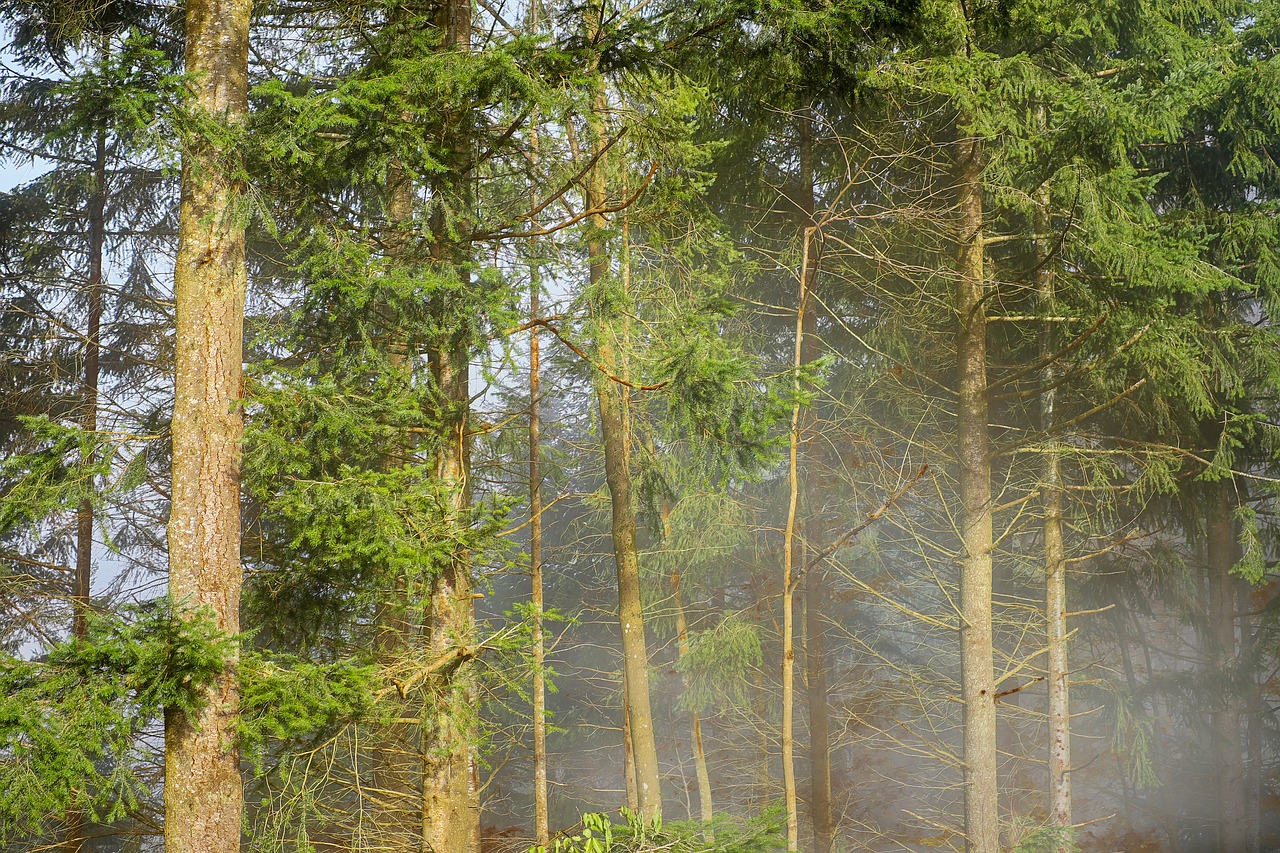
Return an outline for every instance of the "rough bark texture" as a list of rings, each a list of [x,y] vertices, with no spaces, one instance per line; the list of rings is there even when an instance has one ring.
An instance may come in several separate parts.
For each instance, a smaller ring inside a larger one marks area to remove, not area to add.
[[[419,748],[417,727],[402,721],[378,727],[373,734],[372,763],[372,789],[368,791],[373,826],[380,846],[387,851],[417,851],[420,847],[415,794],[420,768],[414,758]],[[382,579],[381,599],[375,622],[375,649],[381,666],[391,669],[401,663],[417,641],[407,578],[400,574]],[[409,230],[414,211],[414,185],[412,177],[398,160],[390,163],[386,180],[386,232],[383,239],[389,257],[411,264]],[[393,370],[406,371],[413,369],[402,329],[389,329],[388,360]],[[401,464],[408,449],[405,442],[398,442],[384,451],[383,464],[388,472]],[[403,718],[409,716],[406,712],[396,715]]]
[[[992,626],[992,560],[993,534],[987,388],[986,324],[981,145],[977,140],[967,138],[956,142],[956,171],[958,191],[958,260],[956,281],[958,410],[956,443],[961,507],[961,585],[960,640],[963,713],[964,823],[968,853],[999,853],[996,718]]]
[[[1226,681],[1215,698],[1217,705],[1211,715],[1216,771],[1219,822],[1218,848],[1221,853],[1246,850],[1248,845],[1247,814],[1244,794],[1245,790],[1244,745],[1241,730],[1241,698],[1233,679],[1239,667],[1236,627],[1237,588],[1240,581],[1230,573],[1238,558],[1238,533],[1233,513],[1236,505],[1233,481],[1227,479],[1211,486],[1207,535],[1210,624],[1213,660],[1216,672]]]
[[[236,175],[223,172],[228,155],[214,138],[192,138],[183,164],[178,250],[175,268],[176,338],[175,406],[172,427],[172,505],[168,534],[171,597],[181,608],[208,608],[225,634],[238,634],[241,578],[240,553],[239,458],[243,430],[241,365],[246,274],[242,190]],[[165,815],[164,833],[166,853],[234,853],[239,850],[243,799],[234,729],[238,706],[235,655],[206,693],[206,706],[195,721],[173,708],[166,712]],[[186,7],[186,71],[193,79],[189,108],[217,124],[240,124],[247,110],[247,67],[250,0],[191,0]]]
[[[424,851],[464,853],[478,849],[480,808],[474,753],[477,728],[475,673],[469,658],[432,681],[422,715],[421,843]],[[436,478],[449,489],[447,512],[455,527],[466,527],[471,501],[469,432],[471,325],[467,307],[460,299],[442,296],[432,308],[442,335],[427,351],[441,416],[440,448],[436,456]],[[428,655],[474,645],[475,633],[470,551],[459,544],[431,584],[425,628]],[[450,171],[441,177],[436,191],[452,197],[458,210],[468,211],[473,203],[468,166],[472,156],[471,119],[458,107],[442,127],[442,144],[452,162]],[[442,267],[453,266],[460,278],[468,275],[462,264],[468,254],[469,224],[465,218],[447,223],[441,210],[437,210],[431,223],[433,260]],[[450,0],[440,7],[435,24],[443,36],[442,50],[469,52],[473,9],[467,0]]]

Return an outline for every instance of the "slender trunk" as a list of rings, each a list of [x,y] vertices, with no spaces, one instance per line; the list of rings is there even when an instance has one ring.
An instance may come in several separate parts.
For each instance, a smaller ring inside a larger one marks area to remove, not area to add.
[[[1262,700],[1254,670],[1257,616],[1248,616],[1241,619],[1241,643],[1240,658],[1249,669],[1247,677],[1241,682],[1246,694],[1242,697],[1241,708],[1245,718],[1245,780],[1246,835],[1244,853],[1259,853],[1261,840],[1261,815],[1263,736],[1263,720],[1267,712]],[[1251,610],[1247,586],[1237,583],[1239,612]]]
[[[753,789],[753,805],[758,811],[762,811],[768,806],[770,798],[770,774],[768,710],[763,667],[757,667],[753,675],[753,709],[756,720],[757,730],[755,777]],[[756,621],[762,632],[765,627],[763,615],[763,593],[758,584],[752,584],[756,591]]]
[[[783,559],[782,702],[782,756],[787,825],[787,850],[798,851],[798,815],[796,779],[794,761],[794,583],[798,500],[799,494],[798,459],[801,422],[801,371],[804,346],[804,319],[808,297],[808,283],[810,267],[810,247],[814,229],[810,226],[802,231],[802,262],[797,279],[799,283],[796,319],[793,367],[793,392],[795,396],[789,432],[789,463],[788,470],[789,492],[787,519],[784,531]]]
[[[996,719],[992,627],[992,514],[987,391],[986,324],[981,145],[976,139],[966,138],[956,143],[960,219],[956,308],[958,316],[957,365],[959,388],[957,435],[962,542],[960,636],[962,697],[964,704],[964,822],[968,853],[997,853],[999,846]]]
[[[1235,506],[1234,482],[1229,479],[1213,484],[1210,498],[1207,537],[1209,581],[1209,605],[1215,670],[1225,681],[1211,716],[1216,766],[1219,823],[1218,848],[1223,853],[1246,850],[1247,842],[1243,755],[1240,704],[1235,677],[1239,667],[1235,622],[1238,579],[1230,573],[1238,558],[1238,537],[1233,513]]]
[[[1072,827],[1070,742],[1069,666],[1067,640],[1066,566],[1063,533],[1063,491],[1061,487],[1060,462],[1056,436],[1052,434],[1056,424],[1056,392],[1052,387],[1058,376],[1057,366],[1049,363],[1044,370],[1044,383],[1049,389],[1041,396],[1041,429],[1048,435],[1051,446],[1044,458],[1043,486],[1043,525],[1046,590],[1047,664],[1049,727],[1049,824],[1066,828]],[[1052,311],[1054,296],[1053,276],[1038,257],[1037,281],[1040,310],[1047,317]],[[1039,200],[1036,219],[1036,234],[1045,234],[1049,229],[1047,188]],[[1044,358],[1054,351],[1052,324],[1045,321],[1041,333],[1041,353]],[[1066,853],[1068,847],[1064,843],[1058,853]],[[1037,254],[1047,254],[1047,247]]]
[[[88,267],[85,288],[88,305],[84,351],[81,427],[87,433],[96,433],[99,395],[101,323],[103,308],[103,264],[105,249],[105,228],[107,135],[105,127],[100,123],[95,136],[93,187],[88,207],[89,237],[87,252]],[[76,559],[71,595],[72,611],[72,637],[81,640],[87,638],[91,596],[94,512],[92,499],[87,496],[80,501],[77,512]],[[64,848],[71,853],[79,853],[84,844],[85,814],[74,807],[68,814]],[[92,458],[86,454],[81,461],[87,468],[93,462]],[[108,46],[104,41],[101,50],[104,57]]]
[[[696,710],[690,710],[691,740],[694,754],[700,806],[700,818],[705,824],[713,819],[712,793],[709,772],[702,740],[700,717]],[[681,587],[682,575],[678,570],[672,574],[672,593],[675,610],[679,658],[683,659],[689,652],[688,628]],[[708,834],[707,841],[713,840]]]
[[[175,270],[176,346],[175,404],[172,425],[172,500],[168,534],[170,598],[185,612],[206,607],[224,634],[238,634],[241,578],[240,553],[239,458],[242,434],[242,392],[243,326],[246,279],[242,186],[237,177],[224,171],[227,155],[213,136],[191,138],[183,164],[178,247]],[[237,653],[233,652],[224,669],[205,690],[206,706],[193,720],[177,708],[165,709],[165,848],[168,853],[232,853],[239,850],[243,796],[234,723],[238,714]],[[250,0],[189,0],[185,15],[186,71],[192,81],[191,109],[216,124],[240,124],[246,114]]]
[[[629,398],[623,387],[597,370],[594,378],[600,413],[600,427],[605,459],[605,470],[612,508],[612,534],[618,582],[619,614],[622,636],[628,739],[633,756],[638,810],[647,821],[657,818],[661,812],[661,788],[650,696],[647,649],[641,595],[636,521],[631,494],[630,448],[631,436],[627,416]],[[613,375],[618,375],[619,358],[614,340],[625,320],[611,304],[608,260],[603,235],[607,223],[602,213],[590,216],[588,246],[592,320],[595,327],[597,357],[602,367]],[[605,174],[605,134],[600,120],[606,107],[603,92],[597,92],[593,122],[596,161],[587,178],[587,206],[594,210],[604,206],[606,197]]]
[[[811,807],[815,839],[814,853],[831,853],[834,847],[835,831],[832,806],[829,718],[825,645],[825,623],[822,616],[822,609],[830,594],[825,572],[821,566],[814,566],[806,580],[806,624],[807,643],[806,654],[812,790]],[[811,550],[822,547],[813,526],[817,514],[811,511],[805,530]]]
[[[531,328],[529,380],[530,405],[529,416],[530,562],[533,610],[533,710],[535,830],[535,843],[544,847],[550,844],[547,783],[545,652],[543,635],[542,512],[540,457],[540,367],[539,330],[536,325]],[[540,282],[535,263],[532,267],[530,310],[531,320],[539,317]]]
[[[806,647],[806,705],[809,717],[811,784],[810,810],[814,833],[815,853],[830,853],[834,844],[830,764],[829,715],[827,692],[824,625],[822,612],[828,592],[826,574],[822,566],[814,566],[806,579],[805,621]],[[813,450],[801,449],[800,474],[804,482],[801,504],[804,520],[801,527],[806,545],[801,552],[818,553],[822,536],[822,484]],[[821,356],[817,331],[817,290],[821,235],[815,231],[810,234],[811,247],[805,255],[806,294],[803,304],[800,358],[803,366],[814,362]],[[798,117],[798,150],[800,178],[800,206],[805,219],[801,226],[808,229],[815,225],[816,204],[813,153],[813,120],[811,108],[805,107]],[[811,408],[805,414],[801,432],[807,437],[804,448],[816,447],[817,413]]]

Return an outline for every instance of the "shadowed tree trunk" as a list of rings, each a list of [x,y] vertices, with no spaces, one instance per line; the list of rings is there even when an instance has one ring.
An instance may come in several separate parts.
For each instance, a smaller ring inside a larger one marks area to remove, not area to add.
[[[99,400],[101,324],[103,309],[103,265],[105,249],[105,229],[107,134],[101,121],[95,135],[95,150],[93,164],[93,184],[88,206],[89,227],[85,289],[88,306],[83,359],[81,426],[86,433],[96,432]],[[94,511],[92,499],[86,495],[77,508],[76,560],[71,593],[72,615],[72,637],[85,640],[88,632],[87,620],[91,607]],[[70,853],[78,853],[84,845],[85,814],[74,807],[68,812],[64,848]],[[108,47],[105,37],[99,49],[103,58]],[[93,460],[87,455],[80,460],[88,467]]]
[[[1248,843],[1245,791],[1244,744],[1241,732],[1241,699],[1236,678],[1239,667],[1236,633],[1236,611],[1238,579],[1230,573],[1238,558],[1238,540],[1234,510],[1236,505],[1235,484],[1228,478],[1210,486],[1207,537],[1209,584],[1209,606],[1215,671],[1223,679],[1211,719],[1216,770],[1219,824],[1218,833],[1218,850],[1222,853],[1246,850]]]
[[[222,633],[238,634],[241,578],[240,553],[239,458],[243,430],[241,368],[246,277],[242,178],[226,169],[238,159],[213,138],[197,136],[189,140],[183,164],[178,249],[175,267],[176,349],[175,401],[172,428],[172,501],[169,528],[169,592],[175,604],[184,609],[208,608]],[[165,710],[165,848],[168,853],[236,853],[240,846],[243,797],[234,727],[239,707],[235,654],[206,693],[207,704],[194,721],[175,708]],[[247,111],[247,67],[250,0],[189,0],[185,15],[185,71],[191,78],[190,110],[216,124],[239,125]]]
[[[815,853],[831,853],[834,845],[830,761],[829,720],[826,674],[824,607],[828,593],[825,570],[821,564],[810,568],[806,580],[805,619],[806,705],[809,717],[810,789],[810,812],[813,825]],[[801,433],[808,438],[801,447],[800,473],[804,488],[801,496],[803,555],[816,554],[821,551],[823,499],[819,461],[814,450],[818,425],[816,409],[811,407],[806,411]],[[815,232],[806,270],[807,290],[802,318],[803,330],[800,355],[802,366],[814,363],[822,355],[817,333],[817,293],[820,261],[820,235]],[[805,108],[798,118],[800,185],[800,206],[805,218],[803,227],[815,225],[816,200],[813,155],[813,121],[811,109]]]

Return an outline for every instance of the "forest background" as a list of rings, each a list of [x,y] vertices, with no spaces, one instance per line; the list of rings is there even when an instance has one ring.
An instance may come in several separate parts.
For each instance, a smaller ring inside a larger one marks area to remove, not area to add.
[[[0,630],[0,845],[16,850],[321,851],[680,850],[1254,851],[1280,849],[1276,532],[1280,168],[1280,7],[1272,0],[726,0],[558,3],[187,0],[185,7],[129,0],[4,0],[0,148],[16,185],[0,195]]]

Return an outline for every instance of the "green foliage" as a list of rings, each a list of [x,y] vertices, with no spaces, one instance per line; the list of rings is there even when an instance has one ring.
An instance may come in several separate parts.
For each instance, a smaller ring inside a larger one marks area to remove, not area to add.
[[[266,656],[250,651],[240,661],[240,713],[237,729],[243,756],[253,762],[258,773],[264,773],[268,749],[291,748],[303,739],[326,735],[338,726],[364,719],[373,711],[377,694],[384,684],[380,667],[348,660],[320,664],[290,655]]]
[[[739,822],[720,816],[709,823],[689,822],[664,823],[660,818],[649,824],[638,814],[622,809],[623,823],[617,824],[606,814],[590,813],[583,816],[579,833],[558,837],[550,848],[530,847],[530,853],[657,853],[662,850],[677,853],[771,853],[785,848],[785,840],[780,836],[786,820],[778,808],[770,808],[764,815]]]
[[[1073,827],[1051,826],[1042,826],[1031,831],[1012,849],[1011,853],[1076,853],[1079,849],[1075,842],[1075,832]]]
[[[7,658],[0,663],[0,843],[37,831],[46,819],[61,818],[70,807],[88,810],[98,820],[114,820],[126,814],[146,792],[146,783],[134,774],[132,756],[137,747],[135,736],[167,710],[194,718],[206,700],[204,688],[224,671],[235,642],[219,632],[209,616],[189,611],[182,613],[169,602],[157,601],[115,615],[90,618],[88,639],[67,641],[54,646],[40,663]]]
[[[704,713],[714,708],[728,706],[744,706],[749,702],[751,688],[750,675],[763,664],[763,654],[758,626],[734,616],[728,616],[711,629],[690,634],[688,652],[677,661],[675,668],[685,676],[687,688],[680,701],[688,708]]]

